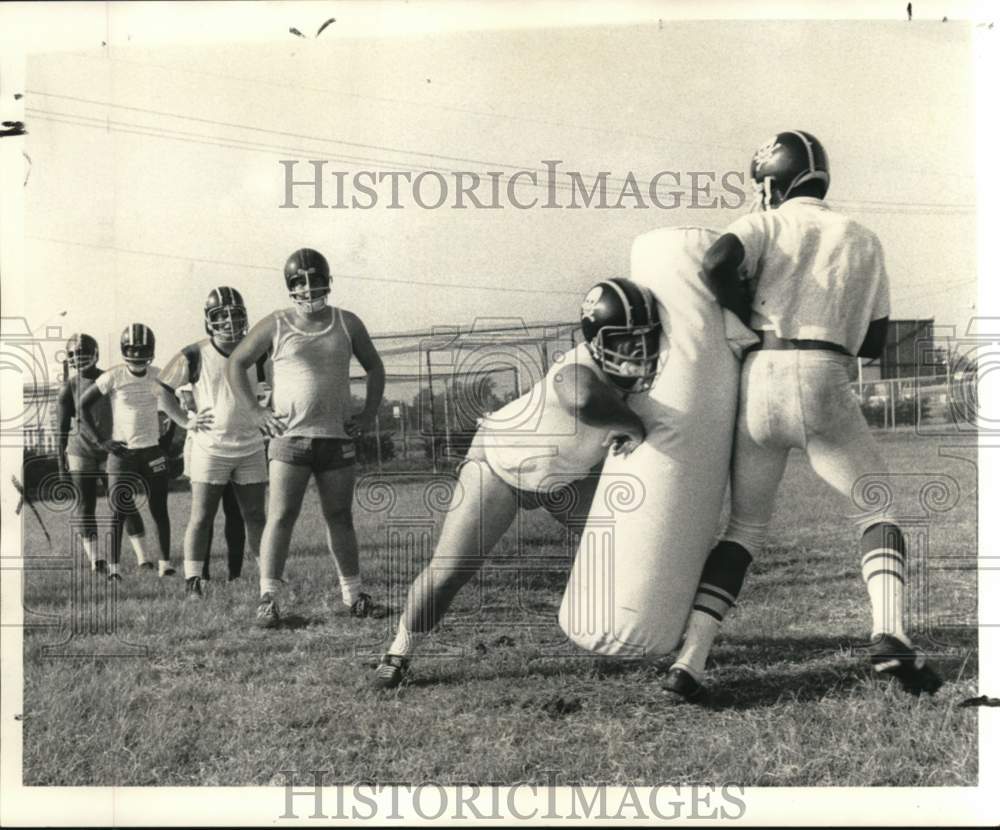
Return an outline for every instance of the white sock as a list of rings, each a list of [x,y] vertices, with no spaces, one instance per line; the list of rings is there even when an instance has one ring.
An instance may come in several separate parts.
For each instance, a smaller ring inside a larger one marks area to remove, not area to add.
[[[108,571],[109,575],[119,574],[119,567],[118,563],[108,563]]]
[[[673,665],[682,667],[698,681],[702,680],[704,674],[706,662],[715,638],[721,627],[721,621],[707,613],[693,609],[690,616],[683,646]]]
[[[409,631],[401,618],[398,628],[396,636],[388,650],[389,654],[405,657],[409,657],[415,649],[427,636],[425,633],[414,633]]]
[[[158,565],[159,574],[164,575],[171,566],[170,562],[166,560],[159,560]]]
[[[284,584],[282,579],[264,577],[262,574],[259,581],[260,589],[260,596],[262,597],[269,592],[272,596],[277,596]]]
[[[96,549],[96,541],[94,537],[88,536],[82,536],[82,543],[85,554],[93,567],[97,560]]]
[[[350,606],[356,602],[361,592],[361,585],[362,581],[360,575],[356,575],[352,577],[340,577],[340,585],[344,604]]]
[[[204,562],[185,558],[183,564],[185,580],[194,577],[201,577]]]
[[[144,544],[144,536],[130,536],[129,539],[139,565],[143,564],[144,562],[148,561]]]

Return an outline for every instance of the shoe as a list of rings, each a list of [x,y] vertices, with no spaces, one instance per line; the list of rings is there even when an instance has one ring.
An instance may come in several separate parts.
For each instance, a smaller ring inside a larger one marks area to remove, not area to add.
[[[695,702],[704,695],[704,687],[689,672],[679,666],[672,666],[662,684],[663,689],[684,702]]]
[[[103,575],[108,573],[108,569],[106,560],[98,560],[93,563],[92,568],[94,573]]]
[[[176,569],[172,565],[168,564],[160,571],[160,577],[172,576],[176,574]]]
[[[386,653],[381,659],[375,673],[373,684],[376,689],[393,689],[400,686],[408,670],[409,658]]]
[[[356,600],[350,607],[350,615],[359,618],[364,618],[376,616],[376,605],[369,594],[361,592]]]
[[[199,600],[203,599],[204,595],[201,578],[197,576],[187,578],[186,583],[186,598],[189,600]]]
[[[278,606],[274,596],[270,593],[265,593],[260,599],[256,611],[256,625],[261,628],[269,629],[273,629],[280,626],[280,616]]]
[[[892,635],[882,634],[873,636],[869,658],[873,670],[880,675],[897,679],[907,692],[919,695],[922,691],[932,695],[941,687],[942,681],[936,672],[927,664],[925,655]]]
[[[139,570],[155,570],[155,565],[151,562],[147,561],[143,561],[143,562],[139,564]]]
[[[112,573],[107,576],[107,581],[110,583],[117,583],[122,581],[121,575],[117,573]]]

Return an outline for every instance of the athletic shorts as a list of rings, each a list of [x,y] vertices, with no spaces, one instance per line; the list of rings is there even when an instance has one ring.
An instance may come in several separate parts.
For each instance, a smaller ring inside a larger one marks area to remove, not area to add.
[[[168,476],[168,464],[167,457],[158,445],[145,448],[125,450],[122,455],[109,454],[107,461],[107,470],[109,474],[132,472],[145,476]]]
[[[215,485],[225,485],[231,481],[238,485],[260,484],[268,481],[267,461],[263,447],[253,454],[233,458],[212,454],[193,444],[185,450],[185,473],[192,482]]]
[[[286,437],[271,438],[268,450],[269,460],[275,460],[298,466],[306,466],[316,473],[340,469],[352,466],[355,462],[355,446],[353,440],[337,438]]]

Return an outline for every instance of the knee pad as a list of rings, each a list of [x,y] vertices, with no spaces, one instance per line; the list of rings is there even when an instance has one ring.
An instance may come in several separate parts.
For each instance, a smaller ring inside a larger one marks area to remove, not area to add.
[[[733,516],[730,520],[726,531],[723,535],[722,541],[735,543],[743,548],[751,558],[759,555],[766,541],[768,523],[755,523],[743,520]]]

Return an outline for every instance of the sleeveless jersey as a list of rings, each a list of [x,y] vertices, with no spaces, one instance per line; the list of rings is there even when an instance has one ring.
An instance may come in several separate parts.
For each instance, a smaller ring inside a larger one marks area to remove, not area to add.
[[[88,378],[80,373],[67,380],[73,399],[75,413],[71,422],[71,430],[67,445],[67,454],[82,457],[104,456],[106,453],[103,449],[86,438],[80,427],[80,401],[83,395],[95,382],[97,378]],[[111,404],[109,398],[103,396],[91,407],[91,419],[95,424],[98,435],[103,441],[110,437],[112,430]]]
[[[275,313],[276,329],[271,349],[273,382],[272,406],[276,415],[285,416],[287,428],[282,437],[336,438],[348,439],[343,423],[351,415],[350,398],[350,363],[352,355],[352,344],[340,308],[334,308],[331,323],[319,333],[302,331],[294,325],[294,310],[288,309]]]
[[[614,388],[594,361],[585,344],[580,344],[550,368],[544,379],[536,383],[529,392],[484,418],[479,433],[487,459],[495,472],[511,486],[524,490],[537,491],[584,476],[605,459],[608,449],[602,445],[608,434],[608,427],[591,427],[563,407],[555,390],[555,379],[561,372],[574,372],[584,366],[594,371],[605,384]]]

